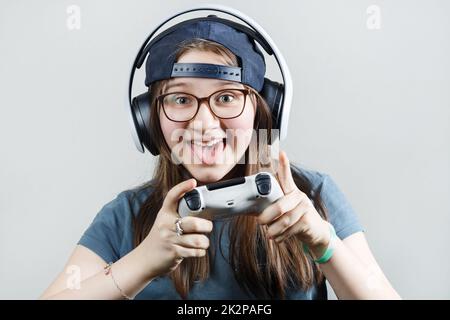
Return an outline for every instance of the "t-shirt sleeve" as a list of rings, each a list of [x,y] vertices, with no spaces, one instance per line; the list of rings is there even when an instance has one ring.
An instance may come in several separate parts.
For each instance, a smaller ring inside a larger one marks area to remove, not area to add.
[[[323,202],[327,210],[330,223],[334,226],[337,235],[340,239],[344,239],[354,233],[364,230],[359,218],[343,192],[328,174],[323,174],[323,179],[318,190],[319,191]]]
[[[78,244],[88,248],[100,256],[107,263],[117,261],[120,257],[120,250],[124,236],[125,228],[128,227],[129,222],[129,218],[131,215],[129,202],[125,191],[117,195],[117,197],[102,207],[93,220],[80,239]]]

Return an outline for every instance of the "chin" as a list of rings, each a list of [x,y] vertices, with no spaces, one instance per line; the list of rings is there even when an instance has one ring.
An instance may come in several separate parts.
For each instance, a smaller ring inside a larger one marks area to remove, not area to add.
[[[195,165],[193,166],[188,166],[187,169],[190,173],[197,181],[197,185],[201,185],[216,182],[220,180],[233,168],[228,165],[210,165],[212,166],[204,165]]]

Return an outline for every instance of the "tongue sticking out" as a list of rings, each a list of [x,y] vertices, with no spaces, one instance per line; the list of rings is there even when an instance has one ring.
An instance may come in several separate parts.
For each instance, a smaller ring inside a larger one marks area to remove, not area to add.
[[[222,140],[221,141],[210,147],[202,147],[195,144],[191,144],[191,149],[202,162],[209,165],[213,164],[217,161],[216,160],[221,158],[223,152],[224,144]]]

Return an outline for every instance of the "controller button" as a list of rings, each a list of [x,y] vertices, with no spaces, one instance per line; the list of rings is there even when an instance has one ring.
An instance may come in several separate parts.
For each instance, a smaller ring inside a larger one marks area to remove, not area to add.
[[[186,200],[186,202],[191,211],[192,210],[195,211],[200,209],[201,205],[200,200],[200,198],[190,198],[192,199]]]
[[[270,194],[271,188],[271,184],[269,183],[262,183],[257,185],[258,191],[261,195],[266,195]]]
[[[186,203],[190,210],[199,210],[201,206],[200,196],[198,191],[194,189],[194,190],[191,191],[185,194],[184,198],[186,202]]]
[[[256,184],[259,194],[263,195],[267,195],[270,194],[271,190],[271,180],[269,175],[265,174],[259,174],[261,175],[257,175],[255,179]]]

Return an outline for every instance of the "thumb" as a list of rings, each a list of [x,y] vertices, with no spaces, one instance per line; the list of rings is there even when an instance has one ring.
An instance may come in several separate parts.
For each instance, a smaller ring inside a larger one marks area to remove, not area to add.
[[[196,187],[197,183],[195,179],[191,177],[191,179],[186,180],[176,185],[171,189],[170,189],[165,198],[163,203],[163,207],[164,207],[168,210],[173,212],[177,212],[179,199],[180,200],[184,195],[184,194],[190,191]]]
[[[279,156],[279,165],[277,174],[280,184],[281,188],[282,188],[285,195],[295,190],[297,187],[293,179],[291,171],[289,159],[284,151],[280,151]]]

